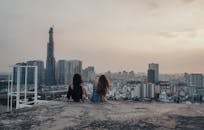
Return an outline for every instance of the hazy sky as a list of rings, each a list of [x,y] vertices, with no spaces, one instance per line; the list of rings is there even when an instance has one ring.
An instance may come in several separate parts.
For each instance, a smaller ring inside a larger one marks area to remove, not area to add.
[[[104,72],[108,70],[114,71],[133,70],[136,72],[146,72],[149,63],[156,62],[160,64],[160,73],[200,72],[204,73],[204,0],[31,0],[0,0],[0,72],[4,72],[8,70],[8,66],[18,62],[29,60],[38,59],[46,61],[46,50],[48,39],[48,31],[50,26],[54,25],[55,56],[56,60],[63,59],[79,59],[83,61],[83,66],[94,65],[97,72]]]

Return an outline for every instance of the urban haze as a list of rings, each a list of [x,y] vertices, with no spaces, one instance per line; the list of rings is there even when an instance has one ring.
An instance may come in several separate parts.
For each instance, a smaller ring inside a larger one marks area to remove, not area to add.
[[[56,60],[63,59],[79,59],[84,62],[83,66],[94,65],[97,72],[105,72],[108,70],[115,72],[124,70],[140,72],[145,72],[147,68],[146,64],[153,62],[160,63],[160,67],[161,73],[184,73],[182,72],[197,73],[204,72],[203,66],[204,50],[203,37],[204,33],[203,0],[178,0],[168,1],[158,0],[156,1],[152,0],[104,1],[86,0],[88,1],[79,0],[75,1],[71,0],[61,0],[60,2],[52,0],[36,1],[29,1],[25,0],[17,1],[13,1],[1,0],[0,9],[1,22],[0,27],[1,28],[0,35],[0,59],[1,63],[0,68],[0,72],[7,72],[9,65],[19,62],[36,59],[46,61],[46,55],[47,31],[50,26],[54,25],[55,29],[55,54]]]
[[[0,0],[0,16],[1,20],[0,29],[0,106],[0,129],[47,130],[66,130],[72,129],[93,130],[97,129],[102,130],[124,130],[128,129],[149,130],[156,129],[160,130],[185,129],[191,129],[200,130],[204,129],[204,43],[204,0],[198,0],[95,0],[38,0],[32,1],[24,0],[18,1]]]

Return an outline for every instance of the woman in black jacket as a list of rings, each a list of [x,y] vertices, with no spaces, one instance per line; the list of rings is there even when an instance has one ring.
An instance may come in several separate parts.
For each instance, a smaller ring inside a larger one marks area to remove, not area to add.
[[[81,85],[82,81],[81,75],[79,74],[75,74],[73,78],[73,82],[69,87],[67,95],[68,100],[69,100],[71,96],[72,98],[75,102],[81,102],[82,101],[83,89]]]

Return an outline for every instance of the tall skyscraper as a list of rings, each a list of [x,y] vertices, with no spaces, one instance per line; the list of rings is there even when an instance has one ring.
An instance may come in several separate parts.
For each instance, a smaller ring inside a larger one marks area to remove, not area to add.
[[[55,75],[55,62],[54,51],[54,47],[53,32],[53,27],[51,27],[49,31],[49,41],[47,45],[47,53],[46,68],[46,77],[45,75],[46,81],[46,85],[52,85],[56,84]]]
[[[150,65],[149,63],[148,74],[148,82],[154,83],[158,83],[159,81],[159,64],[151,63]]]
[[[57,63],[57,71],[56,69],[57,73],[57,80],[58,84],[68,84],[68,73],[69,69],[68,62],[67,60],[59,60]]]
[[[148,82],[151,83],[155,83],[155,70],[149,69],[148,70]]]

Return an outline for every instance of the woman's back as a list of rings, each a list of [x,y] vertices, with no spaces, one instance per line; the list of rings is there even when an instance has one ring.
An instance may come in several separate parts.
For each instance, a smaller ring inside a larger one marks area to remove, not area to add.
[[[94,86],[93,89],[93,93],[91,99],[92,102],[94,103],[98,103],[102,102],[102,97],[101,93],[97,92],[97,87]]]
[[[101,75],[98,80],[98,83],[95,82],[93,89],[93,93],[91,101],[94,102],[98,102],[96,103],[101,102],[105,102],[105,98],[107,93],[110,88],[110,86],[108,81],[105,75]]]
[[[69,87],[67,95],[67,97],[69,100],[71,96],[72,98],[75,102],[80,102],[82,100],[82,96],[83,92],[81,84],[82,82],[81,75],[79,74],[75,74],[73,78],[73,82]]]
[[[72,86],[74,87],[70,86],[69,87],[67,98],[70,99],[71,96],[72,98],[75,102],[79,102],[82,98],[83,90],[82,92],[82,87],[80,86]]]

